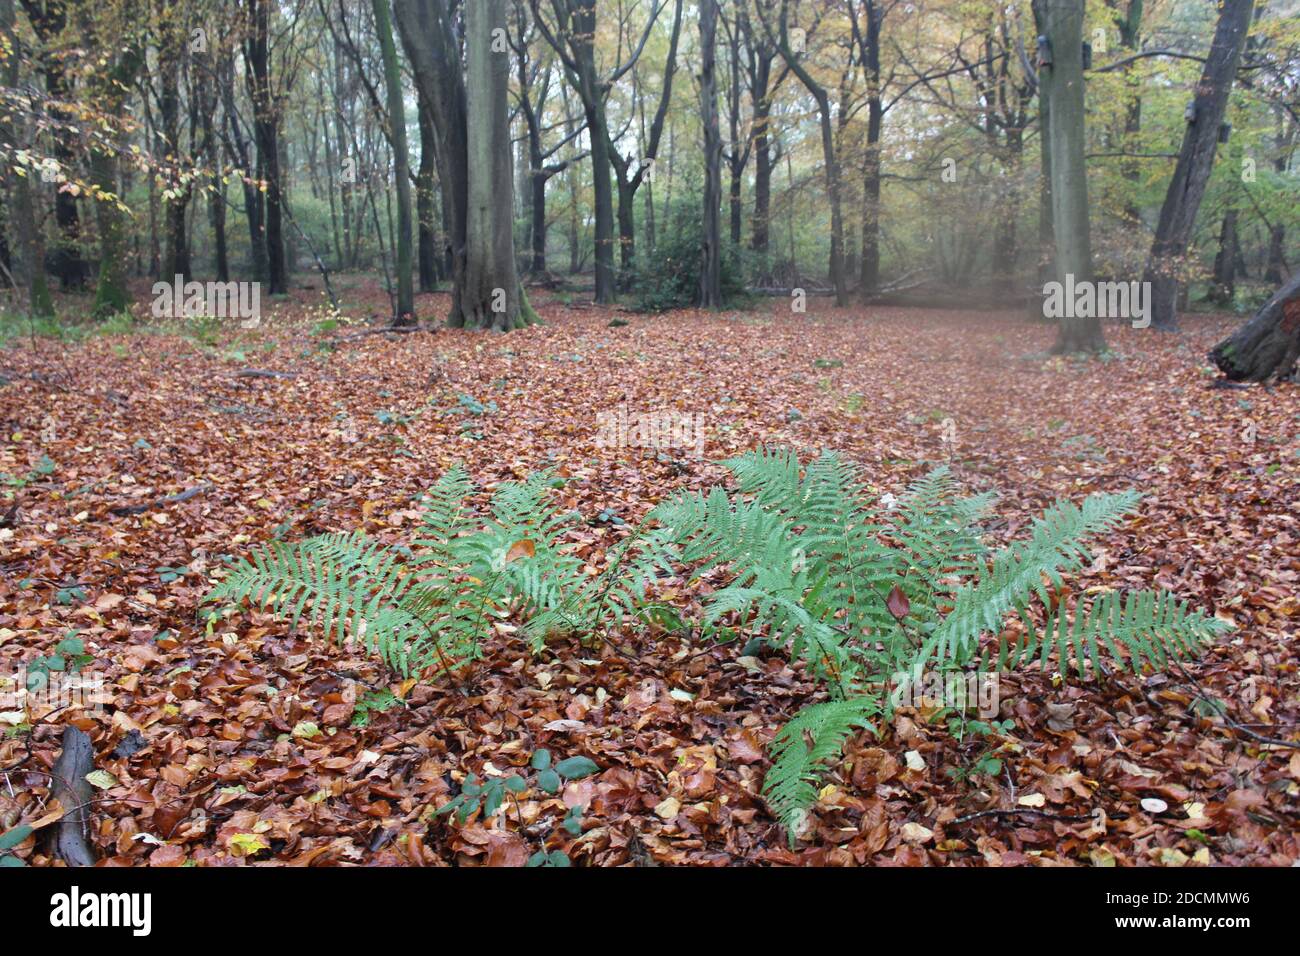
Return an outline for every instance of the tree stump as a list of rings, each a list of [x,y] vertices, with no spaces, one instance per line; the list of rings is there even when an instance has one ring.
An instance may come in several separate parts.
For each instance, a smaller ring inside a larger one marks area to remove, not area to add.
[[[1213,348],[1208,358],[1231,380],[1262,382],[1272,377],[1282,378],[1291,373],[1300,355],[1300,271],[1276,292],[1251,320]]]

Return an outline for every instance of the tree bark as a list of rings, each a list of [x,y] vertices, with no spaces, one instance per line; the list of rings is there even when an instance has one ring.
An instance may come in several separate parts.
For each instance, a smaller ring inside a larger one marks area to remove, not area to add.
[[[1151,283],[1151,319],[1153,327],[1169,331],[1177,328],[1176,302],[1178,293],[1180,266],[1188,248],[1199,207],[1211,174],[1220,128],[1227,106],[1232,84],[1251,21],[1253,0],[1223,0],[1209,54],[1206,59],[1193,102],[1191,119],[1187,124],[1175,170],[1166,194],[1143,280]]]
[[[1300,272],[1296,272],[1283,287],[1278,290],[1253,318],[1212,350],[1209,357],[1230,380],[1263,382],[1274,376],[1281,378],[1292,372],[1300,355]]]
[[[1050,79],[1047,85],[1053,224],[1057,282],[1092,282],[1092,267],[1085,148],[1085,111],[1082,60],[1082,30],[1084,10],[1083,0],[1044,0],[1044,19],[1051,52]],[[1099,317],[1062,317],[1053,353],[1082,351],[1099,352],[1106,348]]]
[[[268,290],[271,295],[287,293],[287,268],[282,223],[280,161],[278,139],[278,107],[274,100],[270,72],[270,0],[247,0],[248,36],[245,46],[245,57],[248,68],[247,81],[253,108],[254,137],[258,156],[258,177],[266,183],[264,233]]]
[[[438,231],[434,200],[436,155],[436,143],[432,118],[422,99],[418,110],[421,147],[421,158],[417,177],[418,261],[419,288],[422,293],[435,291],[439,277]]]
[[[267,278],[267,262],[265,236],[263,228],[264,204],[262,193],[251,180],[249,145],[241,129],[235,104],[233,52],[225,52],[218,67],[218,81],[226,127],[223,131],[223,139],[230,162],[239,170],[245,215],[250,241],[250,267],[254,282],[265,282]]]
[[[835,147],[835,140],[829,96],[825,88],[816,81],[791,49],[788,30],[789,12],[789,0],[782,0],[779,23],[779,42],[783,58],[818,104],[822,148],[828,197],[831,209],[831,228],[829,265],[830,279],[836,293],[836,306],[841,307],[848,305],[848,294],[843,265],[843,223],[841,199],[841,184]]]
[[[159,12],[158,61],[158,76],[160,87],[158,98],[164,160],[172,177],[163,198],[164,238],[162,273],[169,282],[176,274],[189,278],[191,271],[190,253],[186,229],[186,215],[192,193],[191,181],[188,177],[188,157],[184,157],[180,139],[180,109],[181,95],[183,26],[176,0],[166,0]]]
[[[396,0],[394,8],[400,34],[420,92],[432,111],[436,131],[443,211],[452,249],[452,308],[447,321],[450,327],[492,328],[504,331],[537,320],[520,285],[515,267],[513,233],[513,192],[508,102],[509,50],[505,43],[505,0],[483,0],[466,6],[466,70],[462,73],[459,39],[447,0]]]
[[[110,316],[129,310],[131,298],[127,285],[129,251],[127,247],[124,214],[118,205],[121,201],[118,180],[118,162],[111,146],[91,147],[89,162],[90,180],[101,193],[96,202],[96,214],[100,247],[100,259],[93,313],[96,317]],[[129,78],[121,85],[110,89],[130,89],[133,79]],[[118,102],[117,110],[107,115],[120,115],[122,104]],[[126,70],[114,69],[114,75],[121,75]]]
[[[71,867],[93,866],[96,861],[95,851],[87,837],[89,816],[88,809],[92,802],[94,790],[85,777],[94,770],[94,747],[89,735],[70,724],[63,729],[61,753],[51,769],[51,794],[65,810],[64,816],[50,829],[45,837],[47,852],[63,860]]]
[[[703,308],[717,308],[722,305],[721,284],[721,224],[722,178],[721,169],[722,147],[717,106],[716,67],[716,34],[718,15],[717,0],[699,0],[699,23],[702,65],[700,76],[700,106],[704,134],[705,174],[700,281],[698,303]]]
[[[881,93],[880,72],[880,40],[884,11],[876,0],[866,0],[866,29],[859,34],[864,74],[867,82],[868,111],[867,140],[864,161],[864,179],[862,221],[862,254],[859,278],[859,295],[865,299],[875,295],[879,291],[880,271],[879,235],[880,231],[880,204],[882,169],[881,160],[881,143],[884,112]]]
[[[405,113],[400,70],[394,40],[388,0],[371,0],[384,71],[389,131],[388,138],[393,152],[397,214],[396,263],[398,292],[392,323],[396,326],[415,325],[413,262],[411,182]]]
[[[398,29],[421,96],[431,114],[437,140],[437,159],[445,238],[449,254],[447,263],[452,285],[452,304],[446,323],[453,328],[464,324],[460,301],[464,290],[466,242],[466,204],[469,190],[466,115],[466,92],[460,52],[460,44],[446,0],[395,0],[394,8]]]
[[[63,2],[41,2],[23,0],[23,7],[41,46],[40,68],[50,102],[49,113],[57,122],[52,131],[54,157],[66,172],[75,167],[77,144],[74,82],[65,59],[71,52],[66,36],[68,5]],[[59,276],[63,291],[84,289],[90,274],[81,240],[81,224],[76,197],[69,191],[58,189],[54,197],[55,221],[59,230],[59,240],[55,250],[53,273]],[[42,242],[42,269],[45,268]]]
[[[1209,301],[1219,305],[1231,305],[1235,296],[1235,282],[1238,253],[1237,231],[1238,225],[1238,209],[1230,208],[1225,211],[1220,229],[1219,246],[1214,262],[1213,280],[1208,296]]]
[[[29,315],[36,317],[52,317],[55,313],[44,270],[44,241],[36,219],[35,200],[31,186],[32,172],[22,177],[5,167],[13,206],[9,222],[14,232],[15,246],[11,251],[15,281],[25,288]],[[19,50],[15,27],[16,15],[13,0],[0,0],[0,34],[9,50]],[[13,125],[13,113],[0,109],[0,141],[10,143],[29,141],[25,131],[21,135]],[[4,84],[12,89],[18,86],[20,57],[10,55],[5,62]]]
[[[513,191],[508,95],[510,60],[504,41],[506,25],[506,0],[479,0],[466,6],[466,63],[468,186],[466,276],[460,303],[463,326],[504,331],[527,324],[521,312],[520,292],[514,255],[512,195]]]

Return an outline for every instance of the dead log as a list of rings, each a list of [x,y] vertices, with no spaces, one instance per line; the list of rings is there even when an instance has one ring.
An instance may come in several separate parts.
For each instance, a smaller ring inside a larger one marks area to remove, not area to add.
[[[1291,373],[1300,357],[1300,272],[1296,272],[1269,300],[1253,318],[1216,346],[1208,356],[1229,380],[1263,382],[1275,376],[1280,379]]]
[[[62,859],[70,866],[94,866],[96,855],[88,839],[88,811],[94,791],[85,776],[94,769],[94,749],[90,736],[74,726],[65,726],[62,737],[62,751],[52,769],[52,795],[64,809],[64,816],[47,831],[47,852]]]

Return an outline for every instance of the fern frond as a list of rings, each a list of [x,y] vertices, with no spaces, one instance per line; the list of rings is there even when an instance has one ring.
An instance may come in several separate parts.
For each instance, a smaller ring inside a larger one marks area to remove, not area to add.
[[[876,730],[867,719],[879,712],[879,701],[872,697],[861,696],[806,706],[776,734],[771,749],[774,761],[764,780],[764,795],[773,813],[786,830],[792,846],[801,816],[817,801],[816,784],[827,765],[839,757],[846,739],[856,729]]]
[[[1013,668],[1037,656],[1045,668],[1051,656],[1056,656],[1058,673],[1064,676],[1072,661],[1078,674],[1084,677],[1087,664],[1096,670],[1103,655],[1139,674],[1145,662],[1157,670],[1165,667],[1170,658],[1183,659],[1197,656],[1232,625],[1190,607],[1169,592],[1161,590],[1126,593],[1108,592],[1095,599],[1088,608],[1076,608],[1072,619],[1062,606],[1049,615],[1040,633],[1024,610],[1019,613],[1029,635],[1026,643],[1010,650],[1004,638],[999,641],[998,663],[1002,669]]]
[[[1139,496],[1132,492],[1090,495],[1080,508],[1068,502],[1058,502],[1034,522],[1034,531],[1029,541],[1016,543],[999,551],[974,586],[962,586],[956,593],[952,609],[914,657],[911,669],[916,676],[934,659],[942,667],[954,664],[961,666],[971,659],[981,633],[999,633],[1007,614],[1037,595],[1046,605],[1051,601],[1045,578],[1056,590],[1062,587],[1061,571],[1079,568],[1089,556],[1084,541],[1091,536],[1113,529],[1135,506]]]
[[[420,552],[420,565],[446,569],[461,563],[458,552],[461,536],[472,527],[472,513],[467,502],[475,487],[467,473],[458,465],[445,472],[424,497],[420,529],[413,543]]]
[[[296,630],[305,614],[310,622],[321,624],[327,640],[344,643],[364,636],[367,646],[379,649],[387,662],[403,671],[406,659],[406,641],[411,639],[414,623],[408,613],[382,613],[386,607],[396,608],[412,582],[392,550],[359,534],[327,534],[296,543],[272,542],[233,565],[205,600],[246,601],[289,619]]]

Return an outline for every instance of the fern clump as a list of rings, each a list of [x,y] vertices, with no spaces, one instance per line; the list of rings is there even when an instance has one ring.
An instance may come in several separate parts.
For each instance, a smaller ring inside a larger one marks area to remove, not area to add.
[[[1035,521],[1027,538],[990,552],[979,526],[991,496],[961,498],[947,469],[936,469],[883,508],[873,504],[856,466],[829,452],[804,464],[790,451],[760,449],[727,462],[739,487],[678,494],[657,505],[631,533],[607,551],[599,574],[571,552],[575,514],[558,508],[553,490],[563,482],[548,471],[498,486],[482,512],[471,506],[477,490],[463,469],[450,469],[427,494],[419,530],[410,548],[386,546],[359,533],[322,535],[294,544],[272,542],[230,567],[207,600],[253,603],[300,624],[304,619],[320,627],[329,640],[359,642],[402,675],[444,673],[482,655],[483,639],[497,620],[516,619],[534,652],[557,630],[595,640],[606,631],[658,618],[650,597],[661,577],[718,573],[725,584],[705,596],[700,631],[747,629],[773,647],[784,648],[825,686],[831,699],[808,706],[776,734],[764,793],[774,813],[792,836],[817,798],[816,780],[838,756],[849,735],[891,715],[891,689],[919,685],[925,674],[983,674],[1030,665],[1083,675],[1111,663],[1138,672],[1197,654],[1229,626],[1162,591],[1106,592],[1070,607],[1058,599],[1066,577],[1089,563],[1088,539],[1115,530],[1139,500],[1135,493],[1095,494],[1078,505],[1059,501]],[[1024,635],[1007,630],[1017,620]]]
[[[589,632],[617,622],[643,602],[645,589],[672,548],[651,532],[635,534],[613,549],[609,570],[594,577],[583,572],[583,563],[565,548],[566,536],[577,517],[561,511],[552,499],[554,488],[564,482],[547,472],[497,486],[484,515],[470,507],[476,488],[460,467],[449,470],[425,496],[419,530],[410,548],[385,546],[361,533],[320,535],[294,544],[273,541],[231,566],[206,601],[247,602],[288,618],[295,628],[304,620],[320,627],[328,640],[359,643],[403,676],[435,670],[444,673],[481,656],[483,639],[493,623],[507,617],[523,618],[531,646],[539,649],[547,633],[556,629]]]
[[[769,643],[786,647],[826,684],[833,700],[807,707],[777,734],[764,790],[772,809],[790,833],[816,798],[815,779],[840,752],[844,740],[872,714],[889,714],[889,687],[919,681],[925,672],[1008,670],[1035,660],[1062,673],[1100,668],[1105,658],[1137,671],[1196,654],[1230,625],[1191,609],[1168,592],[1107,593],[1069,610],[1052,602],[1068,575],[1090,562],[1086,540],[1117,528],[1139,499],[1135,493],[1090,495],[1080,506],[1060,501],[1034,522],[1029,538],[989,553],[977,525],[991,498],[958,498],[952,476],[941,467],[915,483],[887,509],[871,507],[855,466],[828,452],[803,466],[792,452],[761,449],[727,462],[739,482],[739,494],[683,494],[657,507],[650,516],[674,531],[672,539],[700,572],[724,564],[731,572],[730,583],[709,596],[705,605],[706,621],[727,615],[767,632]],[[1028,636],[1023,644],[1010,641],[1006,625],[1019,618]],[[1035,612],[1046,619],[1040,631],[1034,624]]]

